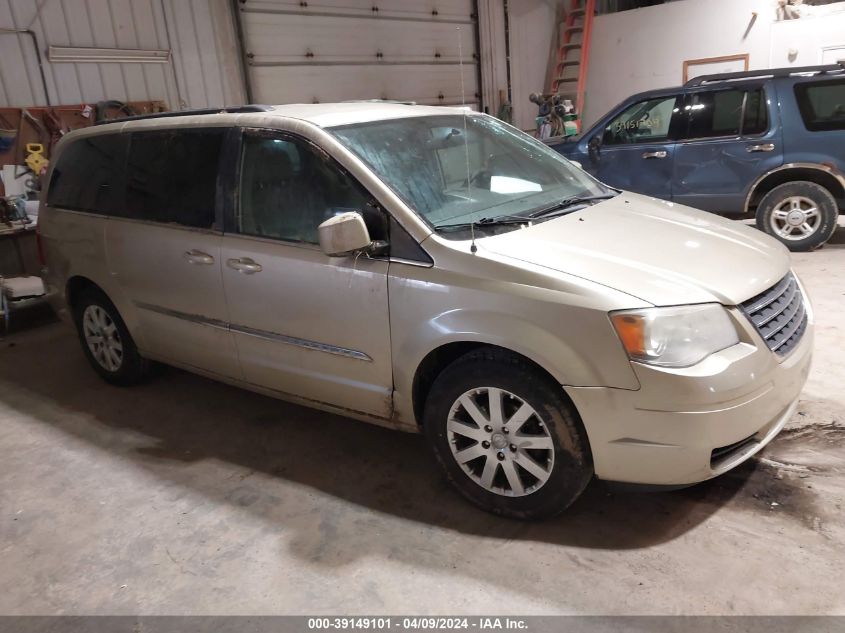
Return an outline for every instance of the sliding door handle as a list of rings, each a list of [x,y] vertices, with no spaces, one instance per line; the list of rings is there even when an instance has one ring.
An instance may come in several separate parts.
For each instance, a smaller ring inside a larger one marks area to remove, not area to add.
[[[666,150],[659,150],[661,151],[646,152],[642,154],[642,158],[647,159],[659,159],[666,158],[668,154]]]
[[[197,265],[209,265],[214,263],[214,260],[213,256],[198,250],[194,249],[184,253],[184,257],[189,263]]]
[[[227,266],[244,274],[253,274],[262,271],[262,266],[250,258],[240,258],[236,259],[227,259]]]
[[[750,153],[755,152],[770,152],[775,150],[775,145],[772,143],[766,143],[764,144],[760,144],[750,145],[746,147],[746,151]]]

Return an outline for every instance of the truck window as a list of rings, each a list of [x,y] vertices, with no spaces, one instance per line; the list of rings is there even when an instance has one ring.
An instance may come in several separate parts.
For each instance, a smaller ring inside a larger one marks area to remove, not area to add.
[[[800,112],[806,128],[811,131],[818,131],[841,130],[845,129],[845,78],[830,81],[818,82],[805,82],[796,84],[794,88]]]
[[[638,143],[660,142],[668,139],[671,121],[676,108],[677,96],[671,96],[652,99],[629,106],[606,126],[602,139],[603,145],[616,145]]]
[[[82,138],[72,142],[63,149],[53,170],[47,196],[47,205],[74,210],[108,215],[116,212],[120,201],[121,172],[125,154],[125,137],[119,134],[102,134]]]
[[[126,171],[126,215],[131,218],[201,228],[211,228],[214,222],[218,166],[224,131],[221,127],[205,129],[183,129],[132,133]]]

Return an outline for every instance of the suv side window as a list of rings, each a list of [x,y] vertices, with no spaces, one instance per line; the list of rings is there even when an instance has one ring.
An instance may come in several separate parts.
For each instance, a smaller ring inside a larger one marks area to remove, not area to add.
[[[129,218],[168,223],[176,223],[184,226],[208,229],[214,225],[218,166],[225,129],[221,128],[183,129],[132,133],[127,164],[125,213]]]
[[[121,172],[125,154],[125,136],[118,133],[90,136],[73,142],[63,150],[53,170],[47,196],[47,205],[74,210],[109,215],[116,212],[120,203]]]
[[[239,198],[236,213],[236,230],[242,234],[313,244],[318,244],[318,226],[327,219],[344,212],[357,211],[363,214],[373,239],[386,239],[386,223],[384,217],[371,202],[371,198],[344,172],[328,157],[319,152],[305,141],[277,134],[247,130],[244,135],[241,156]]]
[[[807,129],[811,131],[845,130],[845,80],[839,79],[830,81],[797,83],[794,87],[796,97],[801,115]]]
[[[697,92],[690,94],[684,109],[687,114],[686,131],[681,135],[685,139],[699,139],[761,134],[768,130],[768,111],[764,92],[761,87],[749,90],[734,89]]]
[[[751,135],[764,134],[769,129],[768,110],[768,106],[764,91],[761,87],[747,92],[742,125],[741,134],[745,136]]]
[[[690,139],[739,135],[741,126],[744,91],[738,90],[701,92],[690,95],[689,103],[685,106],[685,110],[689,113],[688,126],[686,137]]]
[[[673,114],[676,110],[677,96],[670,96],[651,99],[631,105],[616,117],[606,126],[602,139],[602,145],[618,145],[638,143],[660,142],[668,139]]]

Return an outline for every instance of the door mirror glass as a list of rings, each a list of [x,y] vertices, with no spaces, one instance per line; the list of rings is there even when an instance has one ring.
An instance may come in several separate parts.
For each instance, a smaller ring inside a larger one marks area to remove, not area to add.
[[[325,254],[331,257],[343,257],[359,251],[369,250],[373,244],[363,217],[359,212],[345,212],[329,219],[320,224],[318,228],[319,242],[321,248]]]

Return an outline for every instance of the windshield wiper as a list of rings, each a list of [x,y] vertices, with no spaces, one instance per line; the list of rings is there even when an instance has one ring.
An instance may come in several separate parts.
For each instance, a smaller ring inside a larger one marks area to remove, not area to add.
[[[450,224],[435,225],[435,230],[446,229],[456,229],[470,227],[485,227],[506,225],[515,224],[526,224],[530,222],[530,218],[525,216],[506,215],[493,218],[491,217],[485,217],[475,221]]]
[[[564,211],[574,206],[584,203],[599,200],[609,199],[618,195],[618,193],[608,193],[604,194],[583,196],[574,196],[560,201],[529,214],[526,217],[530,219],[544,217]]]

